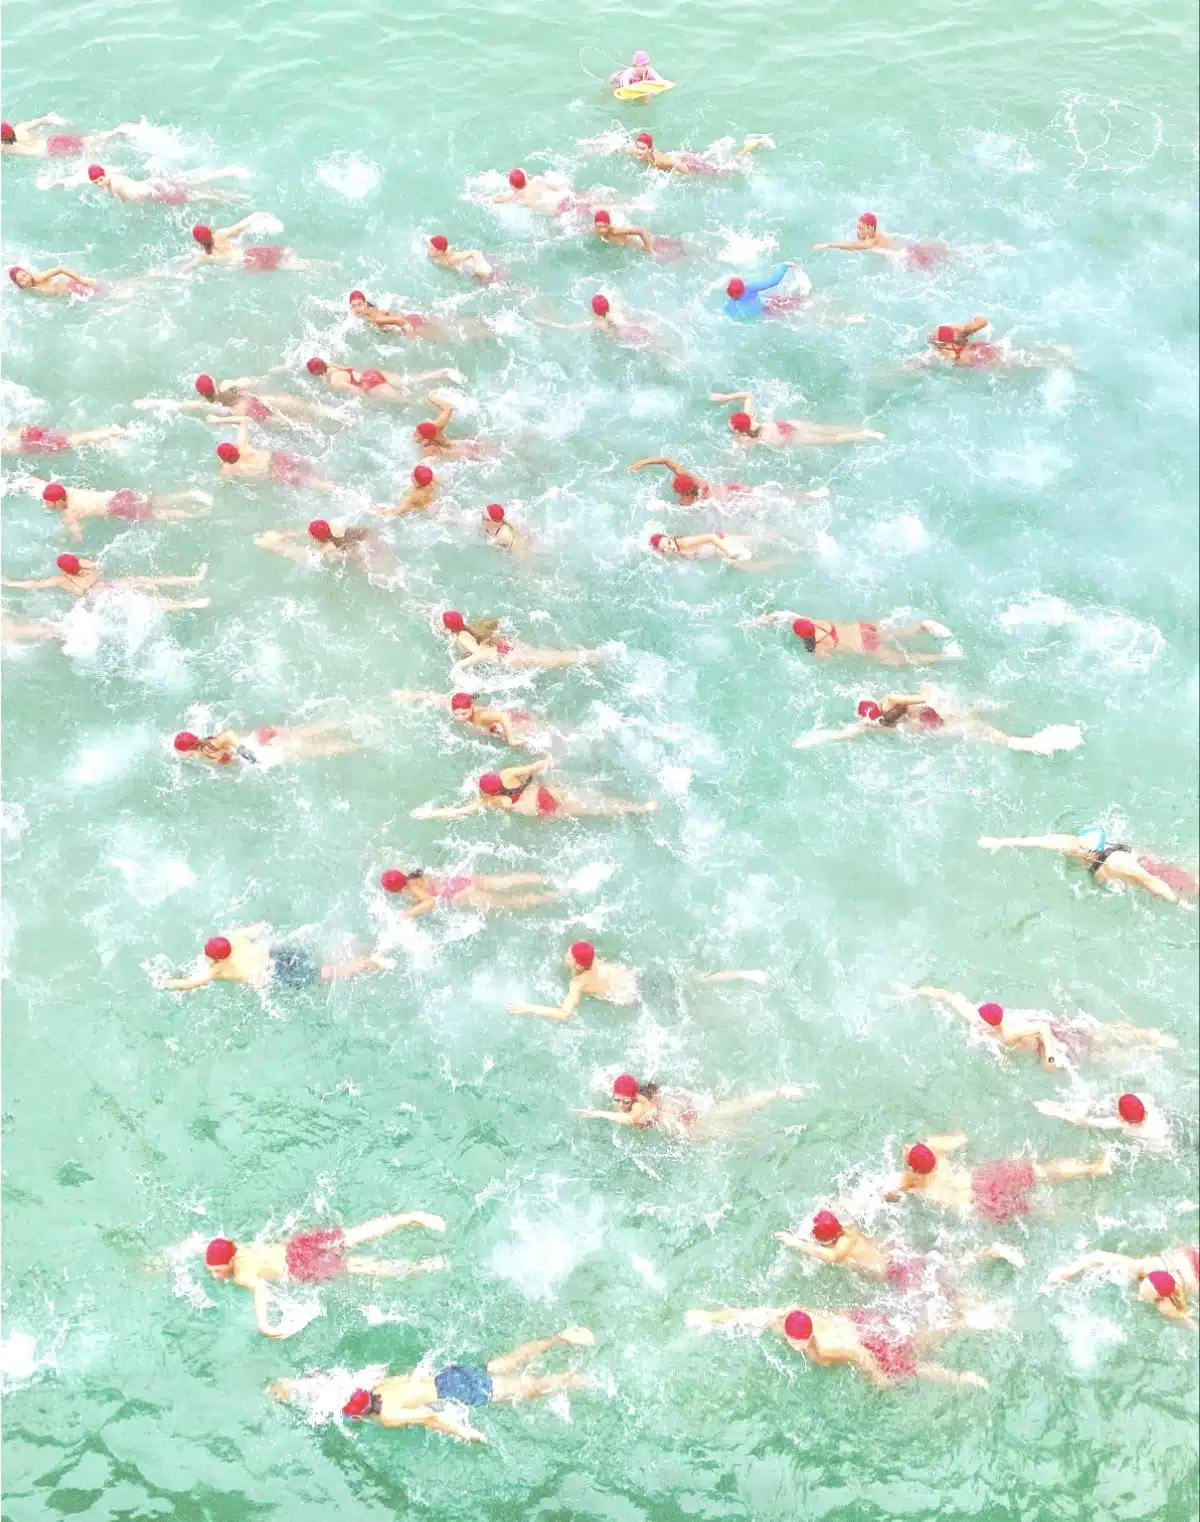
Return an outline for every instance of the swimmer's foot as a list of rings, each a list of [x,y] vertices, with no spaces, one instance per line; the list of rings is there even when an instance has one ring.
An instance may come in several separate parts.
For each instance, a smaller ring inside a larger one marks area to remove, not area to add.
[[[443,1233],[447,1230],[444,1219],[437,1215],[420,1211],[414,1211],[403,1214],[400,1219],[400,1225],[408,1227],[418,1226],[430,1230]]]
[[[568,1326],[555,1335],[559,1342],[583,1346],[593,1346],[596,1340],[595,1335],[590,1329],[580,1326]]]
[[[944,625],[933,620],[923,620],[919,627],[929,634],[939,638],[951,639],[952,635],[951,631]]]
[[[802,1087],[794,1084],[785,1084],[778,1087],[777,1092],[778,1097],[784,1099],[801,1100],[805,1098],[805,1092]]]
[[[981,1250],[978,1256],[984,1260],[998,1260],[1007,1262],[1016,1269],[1024,1269],[1026,1265],[1026,1260],[1024,1255],[1016,1249],[1001,1243],[995,1243]]]

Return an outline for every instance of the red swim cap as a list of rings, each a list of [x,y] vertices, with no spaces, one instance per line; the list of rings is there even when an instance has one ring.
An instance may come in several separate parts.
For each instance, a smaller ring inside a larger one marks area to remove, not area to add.
[[[42,500],[48,503],[65,501],[67,496],[67,490],[60,484],[52,481],[42,491]]]
[[[236,1245],[232,1240],[218,1237],[211,1240],[206,1249],[205,1259],[207,1266],[223,1266],[231,1263],[236,1253]]]
[[[936,341],[943,344],[952,344],[954,341],[954,330],[952,326],[944,324],[938,326],[935,333]]]
[[[659,550],[665,535],[661,533],[656,533],[650,536],[649,544],[652,549]]]
[[[944,727],[945,720],[936,710],[928,706],[924,706],[918,710],[917,717],[919,722],[926,727]]]
[[[438,252],[446,252],[448,248],[448,239],[442,234],[432,235],[429,241],[431,246]]]
[[[517,190],[525,188],[527,181],[524,170],[520,168],[514,168],[509,172],[508,181],[511,187]]]
[[[587,970],[593,965],[595,958],[595,949],[591,943],[584,941],[577,941],[569,948],[572,959],[582,970]]]
[[[14,127],[6,121],[0,122],[0,141],[7,143],[15,142],[16,136]]]
[[[879,719],[882,715],[882,709],[878,703],[870,699],[861,699],[857,706],[858,717],[874,721]]]
[[[502,523],[505,519],[505,512],[503,506],[497,503],[491,503],[486,506],[485,511],[485,516],[491,521],[495,523]]]
[[[811,1318],[806,1312],[799,1310],[794,1310],[787,1315],[784,1324],[785,1335],[790,1339],[796,1341],[807,1341],[813,1334],[813,1323]]]
[[[326,361],[318,357],[312,357],[307,361],[306,366],[309,373],[313,375],[320,375],[326,373],[328,367]]]
[[[349,293],[348,302],[352,304],[357,301],[366,302],[367,298],[363,292],[359,290],[353,290]]]
[[[199,738],[194,733],[187,731],[181,731],[175,735],[173,745],[177,752],[186,753],[197,748],[200,743]]]
[[[926,1175],[934,1171],[937,1164],[937,1159],[934,1153],[926,1144],[918,1142],[909,1148],[906,1157],[908,1167],[917,1174]]]
[[[11,266],[8,272],[10,280],[17,284],[17,277],[26,271],[20,266]]]
[[[412,472],[412,479],[415,485],[422,488],[432,485],[434,478],[433,472],[427,465],[417,465]]]
[[[230,442],[224,442],[217,446],[217,454],[220,460],[228,464],[236,463],[240,458],[240,453],[236,445]]]
[[[424,440],[432,440],[436,438],[438,431],[436,425],[431,421],[426,420],[418,424],[415,431],[418,437]]]
[[[606,210],[602,209],[596,211],[594,215],[594,223],[601,225],[611,225],[611,214]]]
[[[452,711],[468,711],[474,708],[473,699],[470,694],[463,692],[457,692],[452,695],[450,707]]]
[[[841,1234],[843,1229],[839,1220],[831,1211],[823,1210],[814,1215],[812,1226],[812,1236],[819,1242],[835,1242]]]
[[[480,792],[488,796],[498,796],[504,789],[503,781],[499,773],[489,772],[481,775],[478,781],[478,787]]]
[[[793,632],[798,638],[803,639],[815,638],[816,630],[814,622],[807,618],[801,617],[794,620],[792,626]]]
[[[601,294],[596,294],[591,299],[591,308],[594,314],[602,317],[608,314],[610,310],[610,304],[607,298]]]
[[[80,569],[80,558],[73,553],[65,552],[56,558],[56,567],[67,575],[76,575]]]
[[[635,1098],[638,1091],[637,1079],[632,1075],[626,1073],[618,1076],[614,1081],[612,1088],[613,1097]]]
[[[96,164],[92,164],[88,166],[87,174],[90,181],[95,182],[99,180],[105,176],[105,171],[102,165]]]
[[[387,869],[381,874],[380,881],[383,888],[390,893],[401,892],[407,884],[408,878],[405,874],[397,869]]]
[[[213,241],[212,228],[205,224],[198,223],[193,225],[191,232],[193,239],[202,245],[209,244]]]
[[[308,534],[315,540],[319,542],[328,542],[332,537],[332,529],[328,521],[323,519],[311,520],[308,526]]]
[[[985,1002],[978,1007],[979,1016],[990,1026],[997,1027],[1001,1024],[1004,1012],[1002,1006],[994,1002]]]
[[[1175,1293],[1177,1286],[1175,1278],[1168,1272],[1161,1270],[1155,1270],[1145,1276],[1160,1298],[1169,1298]]]
[[[753,421],[749,413],[742,411],[737,411],[730,416],[729,421],[731,427],[734,431],[748,433],[753,425]]]
[[[862,223],[871,227],[877,227],[877,217],[873,212],[867,211],[861,214],[859,220]]]
[[[360,1418],[369,1412],[372,1402],[371,1392],[361,1388],[356,1388],[352,1393],[342,1409],[342,1415],[351,1418]]]
[[[672,488],[679,496],[687,496],[697,492],[698,484],[693,476],[682,472],[673,476]]]
[[[203,397],[210,399],[214,398],[216,394],[216,388],[213,378],[207,374],[202,373],[195,378],[194,389]]]
[[[223,936],[212,936],[206,942],[204,948],[205,955],[215,961],[225,960],[231,955],[232,947],[230,940]]]
[[[745,291],[745,285],[743,280],[738,277],[732,277],[729,281],[726,288],[726,295],[732,299],[737,299],[744,295]]]
[[[1140,1124],[1145,1120],[1146,1110],[1144,1103],[1138,1096],[1132,1093],[1125,1093],[1119,1097],[1117,1108],[1121,1119],[1131,1124]]]
[[[644,132],[637,135],[636,142],[650,148],[653,148],[653,136],[648,132]]]
[[[462,632],[465,627],[465,623],[462,613],[456,610],[451,609],[443,611],[442,620],[444,628],[453,633]]]

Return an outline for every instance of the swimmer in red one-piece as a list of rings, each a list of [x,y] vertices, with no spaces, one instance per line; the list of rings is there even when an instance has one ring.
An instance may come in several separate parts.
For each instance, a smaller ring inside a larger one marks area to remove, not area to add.
[[[392,403],[401,403],[409,400],[414,390],[421,389],[431,380],[447,379],[460,385],[465,384],[465,377],[455,369],[444,369],[409,374],[371,367],[363,368],[333,364],[320,357],[313,357],[306,362],[306,369],[310,375],[325,382],[332,389],[341,393]]]
[[[582,1118],[601,1119],[616,1125],[645,1129],[654,1128],[667,1132],[677,1139],[694,1141],[709,1139],[713,1124],[737,1118],[781,1099],[799,1100],[805,1098],[803,1088],[788,1084],[709,1105],[688,1094],[664,1094],[658,1084],[641,1082],[631,1074],[621,1074],[613,1082],[614,1110],[579,1109],[575,1113]]]
[[[790,623],[793,633],[807,652],[824,659],[839,653],[857,653],[891,666],[934,662],[961,658],[962,652],[946,627],[932,620],[925,620],[903,627],[882,629],[875,623],[862,620],[837,623],[825,618],[816,619],[786,610],[777,610],[746,620],[739,627],[748,628],[779,623]],[[904,649],[902,642],[922,633],[949,641],[943,652],[914,655]]]
[[[755,444],[776,447],[854,443],[883,440],[884,435],[876,431],[851,426],[818,424],[803,420],[777,420],[761,424],[756,418],[753,393],[744,391],[737,393],[710,393],[710,400],[715,403],[741,401],[745,408],[730,415],[729,424],[737,443],[743,445]]]
[[[0,151],[20,156],[41,157],[75,157],[96,149],[116,136],[127,136],[135,130],[132,126],[124,125],[111,129],[90,132],[86,134],[53,134],[46,136],[37,136],[34,129],[47,125],[63,126],[65,121],[52,113],[38,118],[15,124],[0,121]]]
[[[18,427],[5,427],[0,435],[0,452],[43,455],[93,446],[102,446],[112,444],[128,435],[130,430],[124,426],[112,425],[94,429],[66,431],[34,425]]]
[[[373,326],[412,340],[441,342],[462,339],[479,339],[491,337],[491,331],[485,324],[475,319],[465,319],[452,328],[436,318],[431,318],[418,313],[398,313],[370,302],[361,290],[349,292],[348,300],[349,308],[353,316]]]
[[[397,916],[406,919],[422,916],[444,906],[467,912],[512,911],[546,905],[556,899],[553,891],[523,892],[515,890],[545,886],[546,879],[538,873],[518,873],[499,876],[477,875],[437,875],[415,868],[405,872],[392,868],[381,873],[380,884],[389,894],[404,893],[413,903]]]
[[[562,817],[616,817],[627,814],[651,813],[659,808],[656,801],[638,804],[606,795],[569,793],[557,787],[538,784],[537,777],[552,765],[551,759],[547,757],[532,763],[483,774],[478,780],[476,798],[463,804],[438,807],[431,804],[422,805],[411,811],[411,817],[424,820],[462,818],[486,809],[498,809],[526,817],[548,818],[558,815]]]
[[[5,578],[0,585],[35,590],[62,590],[81,598],[96,590],[133,590],[149,596],[164,610],[173,611],[202,609],[210,606],[210,598],[182,601],[162,597],[155,589],[162,586],[193,586],[203,581],[206,567],[191,575],[140,576],[117,578],[102,577],[100,569],[96,562],[69,552],[57,556],[56,566],[59,574],[46,578],[17,580]]]
[[[627,469],[633,474],[651,466],[661,466],[672,474],[672,488],[682,506],[693,506],[702,501],[734,506],[745,505],[756,496],[756,488],[737,482],[714,483],[689,471],[669,457],[650,457],[633,462]],[[795,501],[820,500],[830,495],[828,486],[811,490],[796,492],[790,491],[783,494]]]
[[[988,326],[988,318],[982,314],[977,314],[962,324],[941,324],[926,336],[929,348],[905,367],[912,368],[940,362],[963,368],[972,368],[992,366],[1014,368],[1037,368],[1064,363],[1071,358],[1071,349],[1060,345],[1045,345],[1029,349],[1011,349],[989,342],[971,343],[970,336]]]

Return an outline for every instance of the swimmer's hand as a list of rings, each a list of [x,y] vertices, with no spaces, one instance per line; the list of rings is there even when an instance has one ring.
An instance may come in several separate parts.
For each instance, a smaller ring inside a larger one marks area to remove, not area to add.
[[[582,1346],[593,1346],[596,1340],[595,1335],[590,1329],[580,1326],[570,1326],[557,1333],[557,1340],[565,1343]]]
[[[807,1245],[807,1240],[800,1233],[781,1229],[773,1234],[774,1239],[792,1248],[800,1248]]]
[[[908,999],[912,999],[919,996],[916,988],[903,982],[891,982],[890,987],[892,993],[901,998]]]
[[[1003,843],[999,838],[983,836],[978,838],[977,844],[981,848],[993,852],[1001,848]]]
[[[444,1233],[447,1229],[444,1219],[437,1215],[420,1211],[415,1211],[404,1214],[401,1219],[401,1224],[405,1226],[420,1226],[430,1230]]]

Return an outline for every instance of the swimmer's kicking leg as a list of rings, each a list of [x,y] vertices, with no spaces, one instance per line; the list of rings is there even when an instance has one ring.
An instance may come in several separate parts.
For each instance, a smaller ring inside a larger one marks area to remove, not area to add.
[[[402,1260],[380,1259],[357,1255],[344,1259],[344,1265],[346,1273],[382,1278],[399,1278],[439,1271],[448,1267],[449,1260],[444,1256],[436,1256],[414,1261]]]
[[[342,1235],[345,1246],[350,1247],[388,1235],[398,1230],[411,1227],[419,1227],[440,1232],[446,1231],[445,1222],[440,1216],[420,1211],[411,1211],[372,1219],[358,1226],[343,1228]]]

